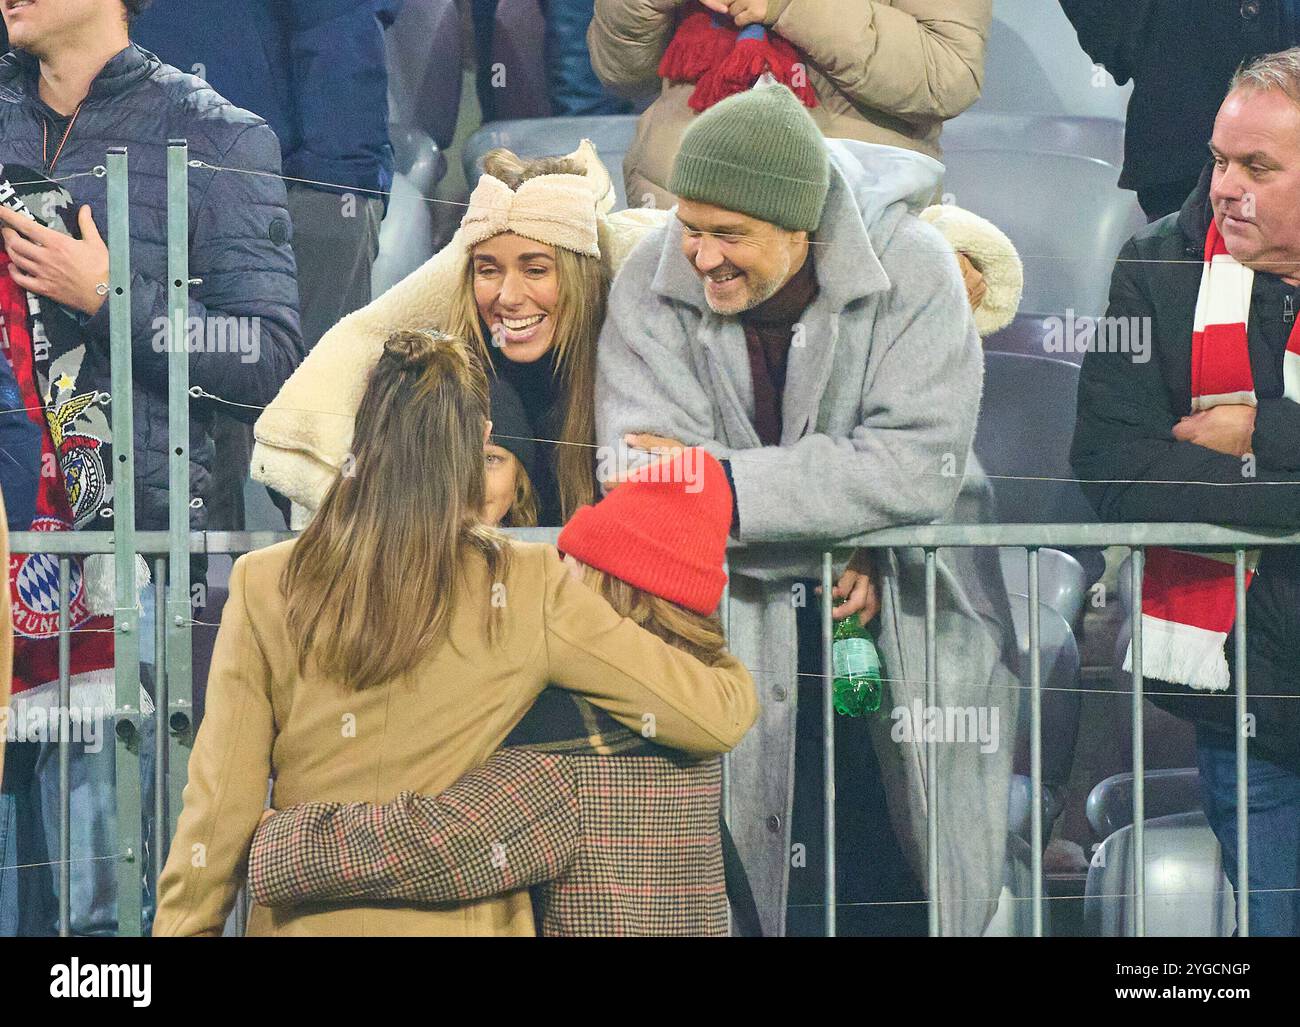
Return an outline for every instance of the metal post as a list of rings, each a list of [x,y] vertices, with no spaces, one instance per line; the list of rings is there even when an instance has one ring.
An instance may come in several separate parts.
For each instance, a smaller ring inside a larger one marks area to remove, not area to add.
[[[926,808],[927,830],[927,907],[929,936],[936,937],[940,932],[938,836],[937,745],[932,733],[927,732],[925,746]],[[925,548],[925,636],[926,708],[931,711],[937,707],[937,566],[935,548]]]
[[[124,854],[117,867],[117,915],[119,935],[141,935],[141,866],[138,858],[142,848],[139,731],[140,712],[139,621],[135,566],[135,510],[133,446],[130,223],[127,148],[115,147],[107,152],[110,277],[109,296],[113,447],[113,523],[116,593],[114,653],[115,663],[115,752],[117,852]]]
[[[167,593],[165,642],[167,677],[166,706],[159,700],[160,720],[167,736],[166,761],[156,774],[160,789],[166,783],[167,830],[163,841],[166,847],[174,836],[182,805],[182,796],[193,738],[192,628],[193,612],[190,594],[189,518],[190,514],[190,429],[189,362],[186,330],[189,307],[189,275],[188,146],[184,140],[169,141],[167,176],[169,349],[168,360],[169,490],[169,581]]]
[[[836,827],[835,804],[835,761],[833,683],[834,676],[833,659],[832,591],[834,584],[831,551],[823,552],[822,571],[821,609],[823,680],[823,797],[825,836],[824,926],[827,937],[836,937]]]
[[[246,932],[250,909],[250,902],[246,884],[239,889],[236,901],[236,914],[235,937],[246,937]]]
[[[721,762],[721,780],[720,811],[724,822],[729,830],[731,823],[731,753],[724,753]],[[724,560],[724,568],[725,582],[719,610],[719,616],[728,648],[730,648],[730,574],[729,563]],[[728,916],[728,936],[734,932],[734,912],[729,901],[727,908]]]
[[[167,831],[165,780],[167,734],[166,729],[166,718],[168,687],[168,676],[163,657],[165,646],[166,627],[164,615],[167,575],[167,558],[159,557],[154,560],[155,619],[154,644],[155,693],[154,726],[154,759],[153,818],[151,844],[152,856],[150,869],[153,896],[158,896],[158,882],[165,859],[164,849],[170,836]]]
[[[71,742],[68,719],[70,715],[70,607],[71,559],[64,555],[59,560],[58,662],[59,676],[58,683],[60,719],[58,762],[59,796],[58,805],[59,827],[58,902],[59,937],[68,937],[71,933],[70,900],[71,882],[70,862],[71,858],[71,814],[70,810],[71,766]]]
[[[731,822],[731,761],[730,752],[722,756],[721,781],[721,810],[724,821],[730,828]],[[726,577],[719,612],[725,638],[729,649],[731,644],[730,625],[730,576],[729,563],[724,560],[724,573]]]
[[[1234,626],[1236,697],[1236,816],[1238,840],[1237,850],[1238,884],[1236,891],[1236,918],[1239,937],[1249,937],[1249,855],[1248,832],[1248,758],[1246,731],[1247,722],[1246,563],[1245,549],[1235,548],[1235,617]]]
[[[1145,548],[1136,546],[1131,554],[1132,598],[1131,624],[1132,666],[1132,714],[1133,818],[1133,869],[1135,885],[1134,900],[1134,927],[1136,937],[1145,937],[1145,796],[1142,639],[1142,600]]]
[[[1042,865],[1043,843],[1041,702],[1042,698],[1041,663],[1039,549],[1031,546],[1027,551],[1028,560],[1030,691],[1031,831],[1032,913],[1032,933],[1034,937],[1043,937],[1043,869]]]

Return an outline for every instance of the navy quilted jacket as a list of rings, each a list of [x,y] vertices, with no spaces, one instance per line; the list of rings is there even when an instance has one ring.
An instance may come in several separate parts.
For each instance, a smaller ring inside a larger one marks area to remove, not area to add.
[[[191,279],[189,318],[202,322],[207,339],[219,338],[222,326],[244,325],[246,346],[215,345],[190,357],[191,385],[242,406],[216,405],[251,424],[302,359],[296,275],[277,138],[262,119],[232,105],[200,80],[164,64],[151,53],[132,44],[112,58],[93,82],[53,172],[78,204],[90,204],[100,234],[108,240],[106,179],[89,175],[63,180],[103,164],[108,147],[123,145],[128,149],[131,209],[131,287],[137,528],[164,529],[167,524],[167,353],[154,345],[166,316],[166,141],[187,138],[191,157],[213,166],[244,169],[258,174],[190,169],[189,183]],[[43,126],[55,113],[38,97],[36,59],[16,50],[0,60],[0,161],[43,170]],[[83,319],[88,344],[82,374],[89,386],[111,392],[108,302],[93,318]],[[211,434],[212,401],[191,403],[191,495],[205,496],[213,457]],[[191,527],[198,531],[207,524],[205,505],[192,510]]]
[[[230,100],[265,117],[280,140],[286,176],[335,183],[352,189],[390,190],[394,160],[388,133],[388,85],[383,26],[392,22],[402,5],[398,0],[156,0],[131,23],[131,37],[169,63],[204,78]]]

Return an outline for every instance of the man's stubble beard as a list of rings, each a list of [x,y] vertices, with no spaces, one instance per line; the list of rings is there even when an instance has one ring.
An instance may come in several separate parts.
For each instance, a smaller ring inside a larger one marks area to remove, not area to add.
[[[771,298],[785,285],[790,275],[791,255],[788,249],[783,249],[781,264],[779,270],[769,278],[756,281],[746,298],[734,309],[719,309],[708,298],[707,287],[705,293],[706,302],[713,312],[722,316],[735,316],[750,310]]]

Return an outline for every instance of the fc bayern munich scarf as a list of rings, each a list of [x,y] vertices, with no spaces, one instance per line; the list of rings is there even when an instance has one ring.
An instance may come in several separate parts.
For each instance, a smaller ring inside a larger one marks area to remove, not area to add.
[[[1235,558],[1233,553],[1211,553],[1152,547],[1147,553],[1142,602],[1143,675],[1205,691],[1226,691],[1231,683],[1224,645],[1235,620]],[[1192,411],[1197,412],[1224,404],[1257,405],[1247,343],[1247,330],[1254,272],[1231,257],[1217,227],[1212,220],[1207,235],[1203,272],[1195,310],[1191,367]],[[1283,361],[1284,398],[1300,403],[1300,323],[1298,319],[1291,331]],[[1259,558],[1259,550],[1247,551],[1246,586],[1251,584]],[[1131,670],[1132,644],[1123,668]]]
[[[658,70],[660,77],[672,81],[697,83],[688,101],[691,108],[699,113],[728,96],[750,89],[762,74],[768,73],[790,88],[808,108],[817,107],[817,100],[800,55],[795,46],[757,23],[738,30],[729,18],[712,12],[697,3],[691,3],[663,55]]]
[[[112,497],[104,472],[109,463],[108,414],[97,393],[76,389],[84,349],[62,325],[52,331],[40,299],[17,286],[9,274],[9,257],[0,248],[0,346],[14,371],[28,418],[41,427],[41,466],[33,531],[68,531],[103,517]],[[58,644],[59,559],[56,555],[11,553],[8,574],[15,639],[13,690],[15,696],[51,685],[58,680]],[[111,687],[113,660],[112,586],[110,561],[72,556],[69,560],[70,675],[74,692]],[[11,166],[0,171],[0,204],[30,216],[30,203],[48,215],[64,204],[59,197],[67,194],[28,169]]]

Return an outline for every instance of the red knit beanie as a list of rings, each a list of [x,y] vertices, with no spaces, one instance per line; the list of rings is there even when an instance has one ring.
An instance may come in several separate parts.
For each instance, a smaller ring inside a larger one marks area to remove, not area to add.
[[[706,616],[716,611],[727,579],[723,568],[727,538],[732,518],[732,494],[721,464],[702,448],[680,450],[638,470],[597,504],[580,508],[563,528],[558,541],[559,551],[631,585]]]

